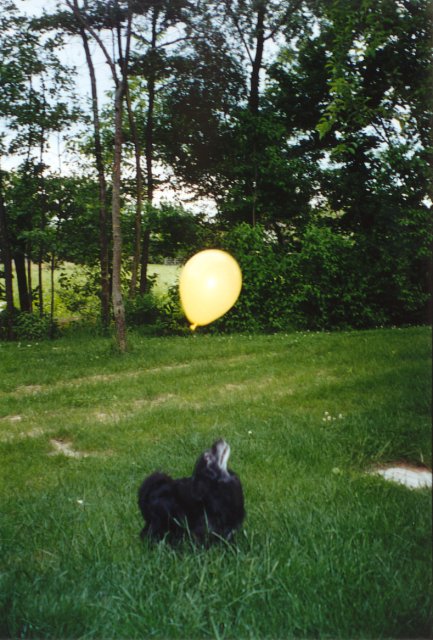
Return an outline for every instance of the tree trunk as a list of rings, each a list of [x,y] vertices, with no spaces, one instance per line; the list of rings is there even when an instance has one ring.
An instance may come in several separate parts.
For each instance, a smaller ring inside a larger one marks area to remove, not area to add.
[[[50,281],[51,286],[50,307],[50,339],[54,338],[54,323],[55,301],[55,281],[54,277],[55,273],[55,256],[53,251],[51,258],[51,266],[50,270],[51,276],[51,283]]]
[[[139,137],[133,112],[128,84],[126,82],[125,89],[125,94],[131,135],[133,140],[135,156],[136,190],[135,232],[134,245],[134,252],[131,277],[130,286],[130,296],[134,297],[137,289],[138,271],[140,266],[141,250],[142,210],[142,199],[143,183],[141,165],[141,147]]]
[[[122,241],[120,219],[120,195],[121,173],[122,139],[122,103],[124,90],[123,81],[120,81],[116,87],[115,98],[115,130],[114,151],[112,197],[112,218],[113,240],[113,265],[112,296],[113,310],[116,327],[116,332],[118,348],[121,353],[125,352],[127,347],[126,336],[126,327],[125,312],[121,287],[121,263]]]
[[[266,12],[266,7],[264,2],[261,2],[257,9],[257,17],[255,31],[254,33],[256,42],[255,52],[250,79],[250,92],[248,102],[250,113],[257,115],[259,108],[260,70],[261,72],[263,61],[264,47],[265,37],[264,24]]]
[[[28,291],[26,272],[25,256],[23,251],[16,249],[13,255],[17,279],[20,307],[21,311],[26,312],[30,312],[30,307]]]
[[[155,86],[156,82],[155,75],[155,70],[151,68],[147,83],[148,93],[148,107],[145,132],[145,149],[147,182],[147,190],[146,199],[149,206],[149,211],[151,216],[151,208],[153,203],[154,189],[153,164],[153,145]],[[141,263],[140,286],[140,293],[144,293],[147,288],[147,274],[149,254],[149,242],[150,232],[146,231],[143,236],[142,258]],[[152,22],[151,51],[155,51],[157,43],[157,31],[158,9],[155,7],[153,11]]]
[[[28,243],[27,250],[27,276],[28,288],[29,302],[30,312],[33,313],[33,301],[32,268],[32,262],[30,257],[31,251],[30,243]]]
[[[43,289],[43,276],[42,278],[43,270],[42,255],[42,251],[40,251],[38,261],[38,296],[39,312],[39,316],[42,317],[44,312]],[[29,305],[29,311],[30,309],[30,303]]]
[[[110,68],[115,85],[114,108],[115,113],[114,124],[115,129],[114,142],[114,153],[112,187],[112,230],[113,250],[112,273],[112,299],[118,349],[122,354],[127,349],[125,312],[121,287],[122,241],[120,220],[121,209],[120,192],[121,182],[122,134],[122,106],[127,78],[128,64],[130,53],[130,45],[132,30],[132,3],[128,3],[128,17],[125,52],[122,51],[122,32],[120,20],[116,25],[115,29],[117,33],[116,38],[113,31],[113,46],[117,39],[117,53],[110,56],[97,30],[93,29],[87,18],[79,9],[77,0],[65,0],[86,32],[90,33],[97,43],[105,57],[106,61]],[[116,62],[121,68],[121,77],[119,78],[116,68]]]
[[[101,305],[101,319],[103,328],[107,330],[110,323],[110,293],[109,270],[109,254],[108,231],[107,218],[108,220],[107,207],[105,169],[103,159],[101,139],[97,87],[95,70],[92,59],[87,35],[84,28],[80,22],[80,33],[82,40],[89,72],[91,87],[95,162],[98,176],[99,221],[100,263]]]
[[[260,73],[262,68],[263,60],[265,36],[264,26],[266,11],[266,6],[263,1],[258,5],[255,32],[256,44],[250,79],[250,92],[248,100],[248,106],[253,119],[252,125],[253,127],[251,144],[252,150],[253,173],[252,182],[249,186],[249,195],[252,201],[251,218],[252,225],[255,226],[257,219],[258,157],[258,144],[255,118],[259,115],[260,85]]]
[[[40,224],[40,230],[39,257],[38,261],[39,293],[39,314],[41,318],[44,313],[43,290],[42,268],[44,255],[44,235],[46,230],[47,222],[46,214],[47,212],[47,197],[45,185],[44,166],[45,138],[45,124],[43,123],[40,130],[40,192],[39,196],[41,213]],[[45,94],[46,90],[44,80],[42,79],[43,116],[46,117],[46,101]]]
[[[141,271],[140,289],[140,293],[145,293],[147,289],[147,275],[149,259],[150,229],[145,229],[143,236],[142,250]]]
[[[7,219],[6,210],[3,197],[2,179],[2,175],[0,170],[0,243],[4,267],[5,277],[6,304],[7,324],[7,332],[6,336],[8,340],[12,340],[14,336],[13,327],[13,314],[14,310],[13,297],[13,280],[12,263],[11,248],[9,243],[9,239]]]

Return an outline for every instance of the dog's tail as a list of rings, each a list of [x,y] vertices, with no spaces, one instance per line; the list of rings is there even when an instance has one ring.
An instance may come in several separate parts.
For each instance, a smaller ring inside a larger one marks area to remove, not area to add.
[[[160,472],[156,472],[145,479],[138,492],[138,504],[141,512],[146,524],[141,533],[142,539],[147,535],[158,538],[162,538],[164,532],[168,530],[170,514],[171,510],[170,505],[173,481],[172,477]]]
[[[167,485],[171,484],[172,480],[171,477],[166,474],[159,472],[155,472],[146,478],[139,489],[138,496],[138,500],[140,508],[143,512],[143,506],[147,504],[151,499],[161,492]]]

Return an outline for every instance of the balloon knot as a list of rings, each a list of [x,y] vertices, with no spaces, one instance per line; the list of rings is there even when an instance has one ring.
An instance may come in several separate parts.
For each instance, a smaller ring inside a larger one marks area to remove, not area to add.
[[[197,329],[197,324],[195,323],[193,324],[191,324],[190,327],[191,331],[195,331],[196,327]]]

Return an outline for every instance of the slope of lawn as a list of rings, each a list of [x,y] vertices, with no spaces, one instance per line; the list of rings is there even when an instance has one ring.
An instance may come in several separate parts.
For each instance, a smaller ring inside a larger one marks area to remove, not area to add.
[[[0,637],[29,638],[409,638],[431,637],[431,490],[411,490],[368,473],[381,463],[404,462],[431,467],[431,396],[430,331],[422,328],[339,333],[298,333],[267,336],[200,336],[159,339],[130,334],[131,351],[122,357],[115,354],[110,339],[80,335],[42,343],[0,344]],[[197,456],[221,435],[228,440],[233,450],[229,465],[240,475],[245,491],[247,518],[233,545],[220,545],[209,550],[144,544],[138,537],[142,524],[136,502],[137,489],[144,476],[158,467],[176,476],[189,474]]]

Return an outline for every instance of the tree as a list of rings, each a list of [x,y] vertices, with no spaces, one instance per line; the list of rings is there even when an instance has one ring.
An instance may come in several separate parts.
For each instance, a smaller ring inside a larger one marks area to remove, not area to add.
[[[167,60],[167,75],[159,93],[159,107],[156,119],[156,148],[160,158],[173,170],[173,180],[183,186],[191,188],[199,196],[209,196],[217,200],[224,199],[231,182],[224,169],[224,165],[230,163],[230,151],[233,140],[233,129],[239,103],[246,98],[246,84],[242,66],[231,51],[225,34],[206,15],[202,21],[193,24],[193,35],[180,53]]]
[[[101,130],[97,75],[95,69],[87,32],[81,20],[77,19],[76,12],[80,10],[77,1],[73,0],[74,11],[58,11],[52,14],[44,14],[32,22],[42,31],[62,33],[74,36],[78,35],[82,43],[89,75],[91,96],[91,114],[93,131],[92,136],[92,142],[89,146],[89,152],[92,156],[97,175],[99,188],[98,192],[99,210],[98,214],[99,222],[99,244],[100,278],[101,290],[100,294],[101,306],[101,319],[104,329],[108,328],[110,321],[110,270],[108,224],[107,186],[105,162]]]
[[[98,193],[99,205],[99,229],[100,251],[101,291],[101,314],[102,324],[105,329],[108,329],[110,318],[110,305],[109,301],[110,297],[109,274],[110,263],[109,258],[109,248],[107,226],[107,190],[105,172],[105,166],[103,156],[100,127],[97,81],[95,70],[90,49],[88,36],[81,20],[78,20],[78,28],[82,41],[89,73],[91,88],[94,147],[94,155],[98,178],[99,189]],[[75,12],[78,8],[77,0],[74,0],[74,4]]]
[[[161,0],[157,2],[142,2],[135,8],[141,19],[134,31],[137,46],[131,61],[129,74],[138,79],[144,79],[145,84],[146,108],[144,120],[144,128],[141,142],[139,129],[131,118],[132,110],[131,100],[127,99],[131,133],[134,144],[136,164],[137,198],[135,223],[136,235],[132,273],[131,290],[133,290],[139,263],[141,267],[139,291],[145,293],[147,286],[147,273],[149,250],[149,228],[144,229],[142,245],[140,246],[142,208],[141,203],[141,172],[140,165],[141,149],[144,149],[146,172],[146,207],[148,212],[152,210],[156,182],[154,169],[155,159],[155,112],[158,92],[161,88],[161,84],[169,75],[172,64],[170,53],[173,47],[190,39],[190,33],[184,27],[190,25],[193,3],[189,0]],[[168,34],[176,30],[179,34],[172,37]]]
[[[253,224],[259,219],[265,224],[260,190],[264,179],[263,143],[272,146],[280,133],[278,125],[263,114],[263,75],[269,64],[270,53],[265,48],[284,31],[292,37],[300,30],[303,3],[287,1],[280,3],[265,0],[258,2],[228,1],[223,3],[205,2],[205,10],[196,26],[196,35],[184,64],[176,74],[176,81],[163,97],[163,112],[161,118],[163,156],[174,168],[175,174],[201,195],[211,196],[216,200],[222,218],[229,223],[247,221]]]
[[[89,11],[87,6],[79,7],[77,0],[72,4],[69,0],[65,0],[67,4],[84,28],[95,40],[103,53],[111,71],[114,84],[114,151],[112,181],[112,227],[113,249],[112,274],[112,299],[118,349],[123,353],[127,347],[125,312],[121,284],[122,245],[121,226],[121,165],[123,140],[122,131],[122,125],[123,103],[126,90],[128,66],[130,58],[130,53],[132,29],[132,8],[131,3],[121,3],[115,0],[108,3],[95,2]],[[99,32],[106,28],[111,29],[116,48],[116,55],[111,55],[108,51]]]
[[[431,233],[428,204],[429,182],[431,104],[427,98],[429,93],[431,56],[427,2],[362,2],[349,4],[335,0],[329,3],[316,3],[317,26],[314,32],[305,32],[297,45],[298,52],[295,58],[289,46],[270,71],[271,80],[268,97],[271,110],[286,127],[284,139],[289,140],[292,151],[300,151],[304,160],[310,158],[315,174],[316,189],[311,202],[311,213],[323,210],[323,223],[340,233],[354,237],[359,257],[359,273],[363,275],[373,307],[385,309],[388,320],[398,323],[423,320],[421,309],[431,287],[424,274],[432,271],[427,263]]]
[[[28,185],[27,191],[30,198],[30,188],[37,194],[37,203],[34,198],[31,206],[22,210],[16,210],[16,218],[11,220],[4,192],[2,198],[8,220],[8,240],[15,243],[8,250],[13,257],[17,276],[20,304],[22,311],[32,311],[31,283],[26,272],[26,259],[33,250],[28,234],[37,226],[42,233],[45,224],[44,191],[44,159],[49,133],[60,130],[75,117],[75,109],[71,105],[72,100],[67,101],[65,94],[70,87],[71,72],[61,65],[56,55],[56,50],[60,43],[58,38],[42,39],[28,18],[19,15],[14,3],[2,0],[1,5],[0,31],[2,91],[0,99],[0,117],[3,122],[1,147],[2,155],[24,155],[23,168],[27,167]],[[43,233],[39,237],[39,263],[43,252]],[[42,291],[41,277],[38,290]]]

